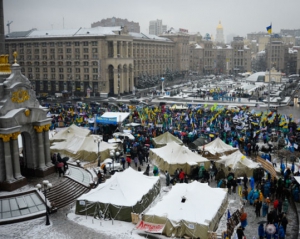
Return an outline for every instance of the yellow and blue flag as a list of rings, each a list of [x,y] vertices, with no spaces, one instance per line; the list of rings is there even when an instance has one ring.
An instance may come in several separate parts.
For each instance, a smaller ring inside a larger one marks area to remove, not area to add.
[[[271,25],[266,27],[268,33],[271,34],[272,34],[272,24],[269,24]]]

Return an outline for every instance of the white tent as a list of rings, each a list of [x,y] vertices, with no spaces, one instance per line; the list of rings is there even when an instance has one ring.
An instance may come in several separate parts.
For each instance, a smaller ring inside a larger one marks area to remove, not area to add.
[[[165,134],[159,135],[159,136],[152,139],[154,144],[155,144],[156,147],[160,147],[164,146],[168,143],[173,142],[177,142],[175,143],[181,144],[183,143],[180,139],[168,132],[163,133]]]
[[[182,168],[186,174],[190,174],[193,166],[197,166],[204,163],[205,168],[208,169],[210,161],[198,154],[193,152],[186,147],[178,144],[174,142],[169,142],[166,146],[159,148],[150,149],[150,153],[149,155],[152,160],[153,164],[157,165],[161,170],[168,170],[171,174],[178,168]]]
[[[97,210],[108,211],[114,219],[125,221],[131,221],[131,213],[142,213],[152,202],[159,193],[160,191],[160,182],[159,177],[151,176],[147,176],[129,167],[124,172],[116,173],[109,179],[105,183],[101,184],[96,188],[78,198],[76,204],[76,213],[85,215],[86,211],[88,215],[94,215]]]
[[[86,137],[85,136],[73,135],[73,137],[68,139],[65,141],[57,143],[54,145],[50,147],[51,152],[55,153],[59,152],[63,155],[71,157],[74,159],[80,159],[86,161],[91,161],[89,162],[95,161],[98,157],[98,144],[94,142],[94,135],[90,135]],[[101,158],[101,161],[105,160],[106,158],[110,157],[110,150],[112,149],[116,149],[118,145],[114,144],[109,144],[103,141],[102,141],[99,146],[99,154]]]
[[[81,127],[79,127],[74,124],[71,126],[59,131],[55,134],[53,136],[50,140],[52,142],[66,141],[73,138],[74,136],[85,137],[91,134],[91,132],[89,129]]]
[[[162,233],[168,236],[174,236],[182,238],[184,236],[188,236],[192,238],[200,237],[202,239],[208,239],[208,231],[213,231],[218,227],[219,221],[226,210],[228,202],[226,190],[221,188],[212,188],[206,184],[195,181],[189,184],[177,184],[173,186],[169,193],[163,197],[164,198],[147,211],[143,213],[142,220],[149,223],[160,224],[165,224],[165,226]],[[183,198],[185,198],[185,202],[181,202]]]
[[[204,149],[204,153],[203,156],[214,159],[219,159],[219,157],[224,155],[225,154],[229,154],[237,150],[237,148],[232,147],[232,146],[225,143],[218,137],[211,142],[203,146],[200,146],[199,149],[202,150]]]
[[[179,110],[188,109],[188,107],[181,105],[177,105],[175,104],[171,107],[169,108],[174,109],[178,109]]]
[[[245,173],[248,176],[253,176],[253,170],[260,167],[260,164],[252,161],[252,160],[243,155],[239,150],[227,156],[222,156],[220,160],[216,161],[216,164],[220,166],[224,170],[225,174],[229,173],[229,167],[231,172],[234,172],[236,177],[240,176],[244,176]]]

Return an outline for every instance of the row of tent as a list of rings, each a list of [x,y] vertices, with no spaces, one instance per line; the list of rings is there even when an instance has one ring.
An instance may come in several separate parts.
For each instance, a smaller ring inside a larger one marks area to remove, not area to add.
[[[160,193],[161,187],[159,177],[151,176],[147,176],[129,167],[129,168],[122,172],[116,173],[109,179],[105,183],[101,184],[96,188],[78,198],[76,202],[76,214],[93,216],[101,214],[107,215],[109,214],[112,219],[131,222],[131,213],[141,214],[139,225],[151,224],[155,228],[162,228],[159,232],[168,236],[173,236],[180,237],[184,236],[199,237],[203,239],[208,239],[208,231],[213,231],[218,227],[219,221],[224,214],[228,205],[228,198],[226,189],[216,188],[212,188],[206,184],[195,181],[189,184],[177,184],[171,188],[169,192],[155,201],[154,200]],[[143,230],[147,230],[151,227],[147,227]]]

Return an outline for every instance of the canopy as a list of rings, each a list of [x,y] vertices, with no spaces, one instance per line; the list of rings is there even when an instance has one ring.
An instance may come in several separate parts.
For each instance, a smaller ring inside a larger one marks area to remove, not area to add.
[[[168,132],[163,133],[165,134],[159,135],[159,136],[152,139],[153,142],[156,147],[160,147],[164,146],[168,143],[173,142],[177,142],[175,143],[181,144],[183,143],[180,139]]]
[[[225,154],[226,155],[227,155],[237,150],[237,148],[232,147],[232,146],[225,143],[218,137],[211,142],[199,148],[199,149],[204,150],[204,156],[208,158],[217,159],[218,159]]]
[[[96,160],[98,157],[98,144],[94,142],[94,135],[90,135],[86,137],[78,136],[79,135],[74,135],[74,136],[66,141],[60,142],[50,147],[51,152],[55,153],[58,152],[62,154],[73,158],[74,159],[78,159],[91,162]],[[110,157],[110,150],[112,149],[116,149],[118,145],[114,144],[109,144],[103,141],[102,140],[99,146],[99,156],[101,157],[101,161],[105,160],[108,157]]]
[[[99,117],[97,115],[96,120],[97,123],[108,124],[116,124],[121,123],[128,117],[130,113],[118,112],[105,112],[104,114]]]
[[[189,144],[189,148],[192,149],[193,149],[197,150],[199,146],[202,146],[208,143],[208,139],[203,137],[200,137],[198,138],[191,143]]]
[[[73,138],[73,137],[77,136],[81,137],[85,137],[91,134],[91,132],[89,129],[76,126],[77,125],[73,124],[71,126],[59,131],[55,134],[53,136],[50,140],[52,142],[66,141]]]
[[[150,149],[150,157],[153,161],[153,164],[157,165],[161,170],[168,170],[172,174],[178,168],[182,168],[185,173],[190,174],[193,166],[199,166],[200,164],[204,164],[204,166],[207,170],[209,167],[210,161],[198,154],[193,152],[186,147],[178,144],[174,142],[170,142],[165,146],[160,148]]]
[[[142,175],[144,174],[129,167],[125,171],[116,173],[109,179],[105,183],[101,184],[96,188],[78,198],[76,202],[76,214],[89,215],[94,215],[100,210],[110,213],[111,217],[117,220],[127,221],[131,221],[131,213],[141,213],[149,206],[160,192],[160,182],[159,177]]]
[[[188,236],[192,238],[200,237],[202,239],[208,239],[208,231],[214,231],[218,226],[220,219],[224,214],[226,210],[228,202],[226,190],[221,188],[212,188],[206,184],[195,181],[188,184],[177,184],[173,186],[169,193],[162,198],[159,202],[142,215],[142,220],[146,222],[158,224],[165,224],[165,226],[162,233],[170,237],[173,236],[181,238],[184,236]],[[185,198],[184,202],[181,201]]]
[[[216,161],[216,164],[220,166],[224,170],[225,174],[230,173],[228,172],[234,172],[236,177],[243,176],[246,174],[248,177],[253,176],[253,170],[260,167],[260,164],[257,163],[248,158],[244,155],[239,151],[239,150],[227,156],[222,156],[220,160]],[[230,171],[229,170],[230,167]]]

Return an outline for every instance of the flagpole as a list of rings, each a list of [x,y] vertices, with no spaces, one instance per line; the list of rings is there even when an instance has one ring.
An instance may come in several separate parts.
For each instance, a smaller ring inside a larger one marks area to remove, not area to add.
[[[269,59],[270,63],[269,70],[269,75],[268,90],[268,112],[270,112],[270,89],[271,73],[271,55],[272,57],[271,50],[272,49],[271,42],[271,33],[270,36],[270,49],[269,53],[270,61]]]

